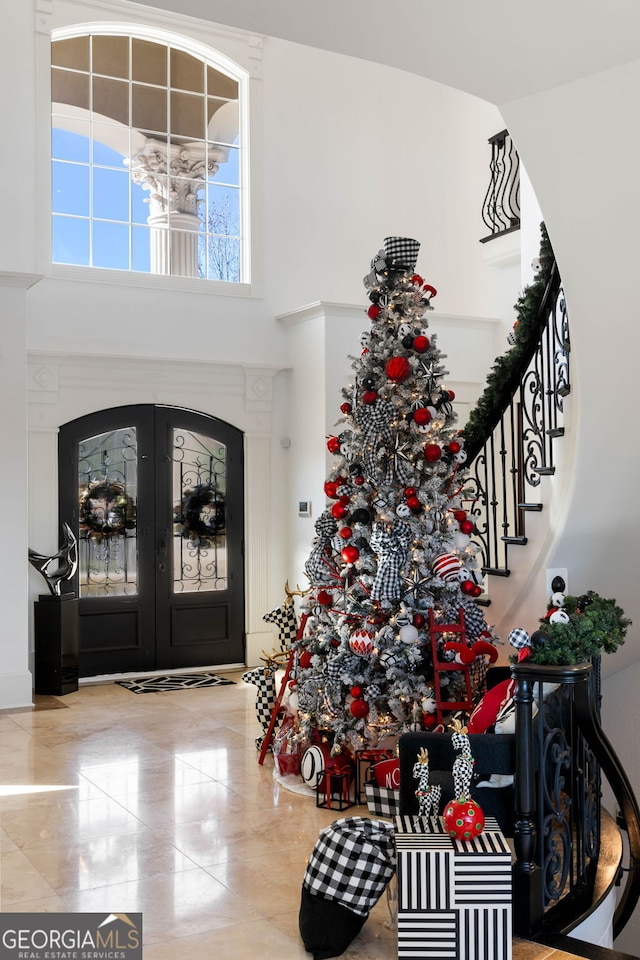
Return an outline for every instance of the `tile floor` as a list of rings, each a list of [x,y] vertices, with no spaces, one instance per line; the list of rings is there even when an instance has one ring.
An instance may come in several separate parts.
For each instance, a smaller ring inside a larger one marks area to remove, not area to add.
[[[136,695],[116,684],[90,685],[62,698],[38,698],[35,709],[0,712],[0,909],[4,911],[143,912],[144,960],[211,960],[309,960],[299,937],[297,921],[301,883],[306,861],[321,828],[340,814],[316,808],[313,800],[284,789],[273,780],[271,757],[259,766],[254,738],[262,732],[255,716],[255,687],[242,683],[240,673],[229,673],[235,685],[175,692]],[[384,896],[344,960],[394,960],[395,933]],[[519,960],[561,960],[567,954],[519,942],[513,954]]]

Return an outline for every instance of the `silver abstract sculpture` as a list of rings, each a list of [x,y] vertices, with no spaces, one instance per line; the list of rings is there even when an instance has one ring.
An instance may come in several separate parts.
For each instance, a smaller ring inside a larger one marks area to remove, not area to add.
[[[29,549],[28,554],[29,562],[42,574],[46,581],[52,596],[61,596],[62,583],[73,578],[77,569],[78,561],[78,546],[77,539],[69,526],[65,521],[63,528],[65,538],[57,553],[52,556],[46,556]]]

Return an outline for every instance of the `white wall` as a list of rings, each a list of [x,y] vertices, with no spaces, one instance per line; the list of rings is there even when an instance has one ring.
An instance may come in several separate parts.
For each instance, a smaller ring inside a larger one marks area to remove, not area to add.
[[[41,497],[42,470],[55,477],[55,433],[61,422],[102,407],[134,402],[182,402],[241,426],[261,451],[262,463],[248,457],[247,483],[263,487],[258,498],[271,542],[247,560],[248,588],[261,599],[250,605],[250,632],[261,641],[259,603],[267,610],[281,600],[284,579],[297,575],[311,542],[313,521],[297,518],[297,499],[312,499],[315,516],[323,503],[324,446],[318,448],[307,425],[321,408],[326,420],[339,405],[338,388],[349,374],[347,354],[357,348],[360,331],[368,326],[362,278],[386,234],[410,234],[423,241],[419,268],[438,289],[437,307],[440,314],[479,318],[500,316],[505,299],[503,283],[492,278],[478,240],[483,232],[480,211],[488,176],[488,138],[504,125],[497,109],[487,103],[401,71],[276,40],[208,29],[198,22],[182,21],[178,30],[236,57],[251,75],[256,267],[253,286],[242,295],[217,295],[206,285],[181,281],[128,280],[48,267],[42,256],[48,245],[48,193],[47,38],[49,29],[75,21],[109,20],[108,3],[55,2],[38,4],[34,30],[30,5],[14,5],[8,16],[12,41],[0,66],[4,87],[18,92],[3,105],[7,141],[24,145],[19,191],[7,191],[8,212],[20,194],[21,216],[4,217],[0,230],[0,269],[29,273],[37,265],[46,275],[24,294],[23,336],[29,359],[30,464],[26,463],[26,446],[14,445],[14,472],[31,478],[30,538],[40,550],[56,546],[55,481]],[[337,313],[322,334],[324,364],[314,372],[317,356],[302,343],[288,343],[289,332],[275,317],[317,300],[346,306],[349,334]],[[239,399],[236,386],[225,393],[225,385],[240,368],[248,379],[267,369],[270,388],[267,412],[252,414],[250,385]],[[296,356],[317,377],[317,391],[300,390],[300,405],[291,406]],[[131,20],[138,8],[116,0],[114,20]],[[24,660],[30,647],[23,610],[18,645]],[[55,378],[43,387],[36,377],[42,364]],[[37,575],[31,573],[30,599],[41,590]],[[21,590],[27,592],[30,574],[26,566],[20,574]],[[173,21],[162,16],[154,25],[168,31]],[[209,392],[203,380],[209,370],[216,381]],[[319,419],[315,432],[324,435],[328,425]],[[16,401],[26,407],[27,384]],[[185,384],[196,370],[194,390]],[[295,438],[288,450],[279,441]],[[452,356],[452,387],[457,376]]]

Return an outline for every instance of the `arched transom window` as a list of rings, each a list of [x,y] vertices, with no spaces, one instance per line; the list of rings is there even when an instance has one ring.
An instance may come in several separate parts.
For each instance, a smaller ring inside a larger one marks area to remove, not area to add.
[[[249,268],[243,258],[244,238],[242,127],[243,75],[174,43],[113,31],[72,35],[53,35],[52,48],[52,261],[59,263],[234,282],[246,280]]]

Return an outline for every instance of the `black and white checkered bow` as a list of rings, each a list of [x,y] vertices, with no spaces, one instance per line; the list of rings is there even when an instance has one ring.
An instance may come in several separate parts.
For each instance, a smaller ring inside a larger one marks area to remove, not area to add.
[[[335,900],[354,913],[366,917],[380,897],[395,872],[395,854],[392,824],[360,817],[350,817],[337,820],[321,831],[309,861],[302,884],[310,893],[328,900]]]
[[[381,601],[391,601],[400,599],[401,595],[400,576],[401,571],[407,560],[408,554],[408,548],[411,541],[411,531],[408,524],[400,520],[394,520],[390,527],[382,524],[375,524],[370,540],[371,547],[378,555],[378,565],[371,591],[371,599]]]
[[[394,415],[393,406],[387,401],[378,398],[375,403],[370,405],[363,404],[358,406],[355,413],[355,417],[363,432],[364,450],[364,462],[366,470],[371,478],[377,478],[377,456],[379,448],[384,447],[387,451],[387,460],[383,482],[390,483],[393,479],[391,459],[388,455],[394,445],[394,439],[390,425]]]
[[[331,514],[327,511],[318,518],[315,524],[316,536],[308,559],[305,565],[305,572],[312,585],[332,582],[335,578],[334,565],[332,561],[331,544],[331,539],[337,530],[337,523]]]

